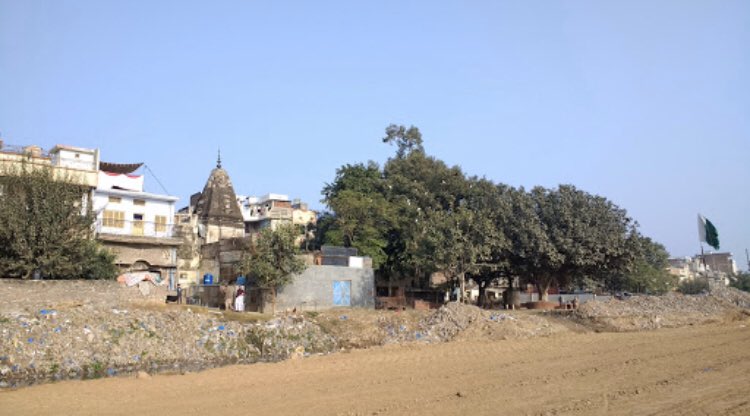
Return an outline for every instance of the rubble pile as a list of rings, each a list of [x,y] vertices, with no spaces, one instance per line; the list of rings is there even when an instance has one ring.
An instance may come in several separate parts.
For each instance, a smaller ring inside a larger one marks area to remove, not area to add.
[[[732,287],[717,287],[712,289],[710,295],[716,298],[730,303],[738,307],[745,309],[750,309],[750,293],[742,291]]]
[[[226,364],[281,360],[292,356],[332,352],[336,346],[335,340],[301,315],[273,319],[266,322],[239,322],[226,319],[219,311],[199,312],[187,307],[165,307],[163,296],[159,301],[143,302],[151,298],[141,295],[138,287],[126,288],[106,282],[49,282],[45,285],[25,282],[0,282],[0,295],[9,300],[0,306],[0,387],[14,387],[52,380],[98,378],[145,371],[150,373],[192,371]],[[47,288],[45,296],[37,293],[39,286]],[[24,300],[19,294],[28,295]]]
[[[709,295],[685,295],[677,293],[671,293],[661,296],[636,296],[623,300],[594,301],[583,303],[573,315],[578,320],[599,330],[612,331],[634,331],[655,329],[665,327],[674,327],[720,321],[729,316],[734,316],[748,306],[747,294],[728,288],[722,288]]]
[[[46,381],[105,377],[142,372],[186,372],[228,364],[279,360],[345,349],[409,342],[431,343],[484,339],[493,340],[544,337],[571,330],[634,331],[697,324],[750,316],[750,294],[731,288],[714,289],[711,294],[690,296],[673,293],[662,296],[635,296],[626,300],[589,301],[575,311],[511,311],[483,310],[475,306],[451,302],[434,311],[396,311],[356,309],[337,309],[280,316],[269,320],[258,315],[232,314],[185,305],[165,305],[166,288],[146,282],[139,286],[128,287],[105,281],[26,282],[0,278],[0,375],[0,388],[22,386]]]
[[[482,319],[477,321],[466,330],[459,334],[457,339],[466,340],[486,339],[491,340],[524,339],[538,337],[547,337],[562,332],[567,332],[568,328],[549,318],[549,312],[541,311],[510,313],[503,311],[494,311],[490,313],[484,310]]]
[[[456,302],[450,302],[437,310],[419,323],[420,331],[415,332],[414,339],[429,342],[444,342],[452,340],[456,335],[465,330],[474,322],[482,318],[482,310],[476,306],[463,304]]]
[[[515,312],[491,310],[484,310],[476,306],[451,302],[425,317],[412,328],[403,326],[386,337],[385,343],[419,342],[434,343],[446,342],[454,340],[475,340],[484,339],[493,340],[526,338],[551,335],[565,330],[564,326],[555,323],[545,318],[542,313],[530,312]]]
[[[319,312],[307,312],[308,318],[323,329],[327,333],[336,339],[339,349],[349,349],[364,348],[400,342],[417,329],[418,323],[431,311],[419,310],[374,310],[351,308],[345,309],[335,309]]]

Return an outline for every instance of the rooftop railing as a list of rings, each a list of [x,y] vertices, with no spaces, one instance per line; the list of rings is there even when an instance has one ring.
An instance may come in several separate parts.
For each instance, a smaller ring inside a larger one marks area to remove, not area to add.
[[[46,158],[50,157],[49,152],[37,146],[32,145],[28,146],[15,145],[11,144],[6,144],[0,140],[0,152],[14,154],[24,155],[32,157],[42,157]]]

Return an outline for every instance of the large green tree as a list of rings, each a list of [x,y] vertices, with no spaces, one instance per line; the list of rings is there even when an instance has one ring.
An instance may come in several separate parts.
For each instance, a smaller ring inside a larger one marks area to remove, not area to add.
[[[23,164],[17,169],[4,170],[0,179],[0,276],[28,279],[37,273],[45,278],[58,279],[89,278],[113,278],[117,271],[112,254],[102,248],[92,239],[94,216],[88,202],[88,188],[72,184],[71,178],[55,177],[52,168]]]
[[[510,241],[510,268],[513,275],[521,277],[523,281],[534,285],[541,296],[545,296],[550,286],[556,282],[556,272],[562,265],[565,259],[554,243],[543,218],[540,214],[539,197],[535,198],[521,187],[520,189],[511,189],[508,193],[511,203],[511,213],[512,219],[507,226],[506,231]]]
[[[279,226],[275,230],[269,227],[262,230],[254,243],[241,261],[240,269],[243,274],[254,278],[258,285],[262,288],[270,290],[273,308],[275,314],[276,294],[278,289],[291,282],[295,275],[305,270],[304,261],[298,257],[299,249],[295,242],[298,233],[292,224]]]
[[[557,189],[533,188],[529,196],[517,195],[516,208],[521,222],[514,227],[515,239],[515,266],[520,276],[537,287],[541,299],[546,300],[549,288],[553,285],[563,287],[583,278],[604,279],[607,274],[626,269],[632,261],[632,250],[628,243],[630,235],[635,232],[633,223],[624,211],[603,197],[589,194],[570,185],[560,185]]]
[[[510,199],[508,194],[510,190],[508,186],[501,184],[497,185],[486,179],[473,177],[467,179],[468,189],[464,207],[478,214],[479,220],[474,226],[478,232],[477,241],[482,247],[480,255],[476,257],[473,267],[468,276],[477,283],[479,292],[478,302],[480,306],[486,304],[486,289],[494,282],[498,283],[502,278],[511,281],[510,268],[511,243],[508,237],[508,227],[512,221]]]
[[[639,293],[661,294],[676,288],[678,283],[678,278],[667,271],[669,255],[664,246],[647,237],[638,235],[635,239],[634,244],[632,267],[618,274],[619,281],[615,281],[614,290],[624,290]]]
[[[462,293],[458,299],[462,301],[467,273],[476,273],[480,263],[486,262],[491,253],[495,229],[489,217],[483,212],[461,206],[450,210],[435,210],[427,213],[424,231],[418,245],[420,250],[417,257],[424,262],[423,269],[427,272],[441,271],[450,278],[457,281]]]
[[[420,248],[430,216],[436,221],[435,213],[453,211],[461,206],[465,201],[469,187],[465,176],[458,166],[450,167],[440,160],[425,154],[422,149],[389,159],[382,170],[386,186],[385,192],[386,198],[393,208],[391,227],[388,234],[388,244],[386,248],[387,259],[381,271],[389,278],[396,278],[408,276],[422,276],[434,269],[431,260],[430,253]]]
[[[387,233],[391,226],[392,214],[392,207],[386,199],[384,179],[377,164],[371,162],[367,164],[345,165],[338,169],[335,180],[331,183],[326,185],[323,191],[324,201],[332,211],[337,214],[328,221],[320,225],[326,227],[323,242],[327,244],[356,247],[361,255],[372,257],[374,267],[378,267],[388,258],[385,250],[388,240]]]
[[[534,285],[544,298],[552,285],[563,286],[584,280],[598,282],[611,275],[632,268],[637,246],[633,241],[636,226],[623,210],[605,198],[579,190],[571,185],[562,185],[555,189],[536,187],[529,192],[475,177],[467,177],[458,166],[450,166],[425,152],[421,133],[417,128],[392,125],[387,128],[383,142],[397,144],[397,153],[380,168],[374,163],[344,166],[338,170],[335,180],[324,189],[324,201],[332,211],[325,233],[328,242],[358,247],[361,252],[374,258],[381,276],[389,278],[422,277],[434,271],[442,271],[460,283],[468,276],[479,284],[480,292],[493,280],[517,276]]]

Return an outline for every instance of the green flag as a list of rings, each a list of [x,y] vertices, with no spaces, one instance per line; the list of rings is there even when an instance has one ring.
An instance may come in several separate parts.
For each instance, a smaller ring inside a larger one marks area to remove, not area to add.
[[[717,229],[708,219],[699,214],[698,217],[699,234],[699,238],[701,242],[706,242],[710,246],[718,250],[720,246]]]

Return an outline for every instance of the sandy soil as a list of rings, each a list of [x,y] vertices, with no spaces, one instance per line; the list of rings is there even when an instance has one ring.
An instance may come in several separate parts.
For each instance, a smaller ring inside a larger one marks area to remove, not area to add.
[[[434,345],[396,345],[276,363],[228,367],[184,375],[164,375],[145,378],[113,378],[85,381],[71,381],[0,392],[0,415],[44,415],[48,414],[123,415],[154,414],[162,415],[248,414],[261,415],[404,415],[410,414],[535,415],[666,415],[750,415],[750,320],[728,323],[633,333],[561,333],[545,338],[510,340],[460,341]]]

